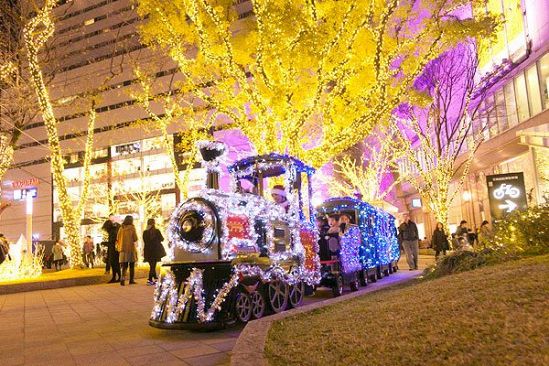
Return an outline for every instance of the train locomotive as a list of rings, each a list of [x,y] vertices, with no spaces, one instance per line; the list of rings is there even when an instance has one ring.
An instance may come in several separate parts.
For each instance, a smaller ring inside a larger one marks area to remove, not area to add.
[[[314,169],[289,156],[274,154],[250,157],[239,161],[228,168],[234,183],[234,192],[229,194],[218,190],[218,164],[226,146],[217,142],[202,142],[199,148],[208,171],[207,186],[200,194],[180,204],[172,214],[168,228],[168,237],[171,244],[170,262],[163,267],[163,272],[155,290],[154,305],[149,323],[155,327],[176,329],[215,328],[259,318],[270,312],[277,313],[289,308],[299,306],[303,299],[306,285],[316,285],[320,279],[320,264],[318,254],[318,232],[314,223],[314,214],[310,198],[312,194],[311,179]],[[285,201],[283,205],[268,200],[263,196],[267,193],[266,184],[270,179],[283,180]],[[246,185],[253,191],[247,192]]]
[[[334,295],[341,295],[344,285],[348,284],[351,290],[356,290],[359,284],[365,287],[369,281],[373,282],[398,270],[398,261],[400,257],[400,253],[395,224],[395,218],[388,213],[378,208],[354,198],[348,197],[330,198],[317,208],[317,216],[326,217],[332,215],[346,215],[350,221],[346,228],[336,234],[324,232],[320,233],[319,246],[320,250],[321,276],[320,284],[332,288]]]

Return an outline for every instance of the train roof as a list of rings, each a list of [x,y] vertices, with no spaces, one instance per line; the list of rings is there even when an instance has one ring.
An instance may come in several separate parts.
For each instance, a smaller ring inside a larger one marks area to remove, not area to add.
[[[288,166],[293,166],[298,173],[303,172],[309,175],[314,173],[315,169],[305,164],[297,158],[287,155],[272,153],[271,154],[261,155],[249,157],[238,161],[232,165],[228,167],[229,172],[233,173],[242,178],[255,177],[262,173],[263,177],[279,176],[285,173]]]
[[[330,214],[339,212],[347,210],[360,210],[358,211],[367,210],[374,211],[378,214],[384,214],[392,217],[394,216],[384,210],[362,201],[352,197],[335,197],[327,200],[323,203],[317,207],[317,211],[324,214]]]

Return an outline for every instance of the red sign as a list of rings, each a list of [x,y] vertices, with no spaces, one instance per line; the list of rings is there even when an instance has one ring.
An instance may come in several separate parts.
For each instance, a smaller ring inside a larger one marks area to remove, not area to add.
[[[248,239],[250,238],[249,233],[249,224],[248,217],[241,215],[236,215],[232,216],[228,215],[227,220],[228,238]]]
[[[308,270],[314,271],[319,270],[315,267],[317,255],[317,244],[314,239],[315,237],[312,230],[303,227],[300,231],[300,235],[301,243],[305,251],[305,260],[304,267]]]
[[[32,177],[34,178],[30,178],[16,181],[12,182],[12,187],[15,189],[19,189],[38,185],[40,182],[38,178]]]

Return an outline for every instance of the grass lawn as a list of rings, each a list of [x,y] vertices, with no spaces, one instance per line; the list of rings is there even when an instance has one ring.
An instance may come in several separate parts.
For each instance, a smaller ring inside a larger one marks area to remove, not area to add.
[[[373,293],[309,313],[295,316],[273,324],[269,334],[265,352],[271,365],[516,365],[549,365],[549,256],[545,255],[483,268],[430,281],[421,281]]]

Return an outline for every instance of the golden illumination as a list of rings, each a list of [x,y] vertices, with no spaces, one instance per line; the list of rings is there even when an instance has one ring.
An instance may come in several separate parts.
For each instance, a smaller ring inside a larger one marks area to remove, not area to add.
[[[427,63],[447,48],[470,35],[483,36],[492,25],[487,18],[463,21],[445,15],[470,2],[434,0],[418,2],[380,1],[270,1],[252,0],[254,16],[239,19],[232,1],[182,0],[161,3],[157,0],[139,0],[138,13],[148,19],[140,29],[143,42],[166,52],[178,65],[186,86],[181,92],[195,95],[203,103],[225,117],[248,137],[259,154],[275,152],[291,154],[316,167],[320,167],[367,136],[375,125],[388,121],[393,109],[404,101],[414,81]]]

